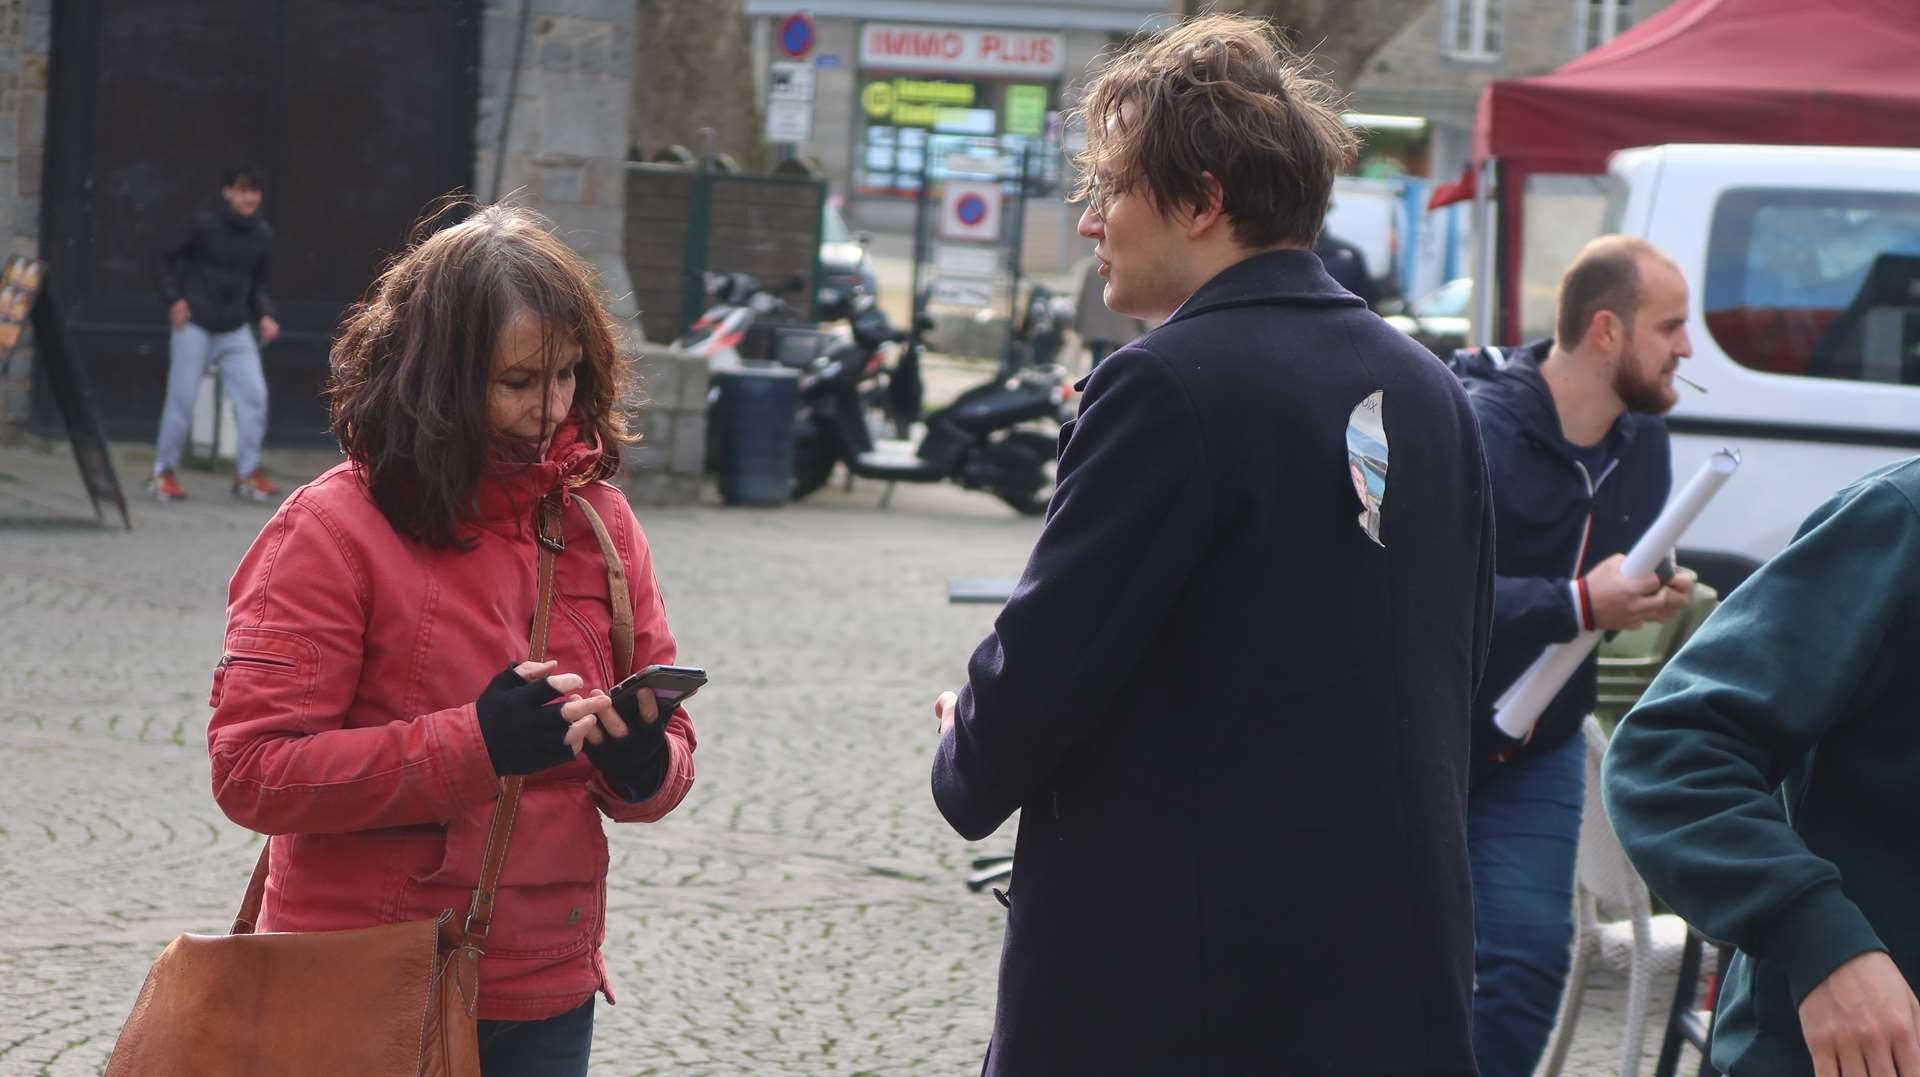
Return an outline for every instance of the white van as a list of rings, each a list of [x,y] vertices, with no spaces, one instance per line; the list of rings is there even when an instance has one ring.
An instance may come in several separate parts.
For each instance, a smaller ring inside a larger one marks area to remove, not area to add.
[[[1776,146],[1675,145],[1618,152],[1610,162],[1610,191],[1603,230],[1642,236],[1677,260],[1689,283],[1692,356],[1679,373],[1705,387],[1705,394],[1680,385],[1680,402],[1667,420],[1673,439],[1676,490],[1719,447],[1739,448],[1744,466],[1685,537],[1681,560],[1723,592],[1786,544],[1804,517],[1843,485],[1872,468],[1920,453],[1920,151]]]

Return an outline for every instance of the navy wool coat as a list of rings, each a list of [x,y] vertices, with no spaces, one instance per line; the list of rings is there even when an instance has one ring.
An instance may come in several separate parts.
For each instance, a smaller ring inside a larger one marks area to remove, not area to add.
[[[1062,432],[1059,483],[1040,539],[1012,598],[971,660],[954,730],[941,740],[932,772],[935,802],[960,835],[979,840],[1021,811],[988,1074],[1469,1074],[1473,934],[1465,826],[1470,707],[1489,635],[1493,540],[1487,472],[1471,407],[1447,368],[1336,285],[1309,251],[1251,256],[1204,285],[1166,323],[1108,358],[1086,382],[1079,417]],[[1378,544],[1362,528],[1346,433],[1355,406],[1382,390],[1388,464]]]

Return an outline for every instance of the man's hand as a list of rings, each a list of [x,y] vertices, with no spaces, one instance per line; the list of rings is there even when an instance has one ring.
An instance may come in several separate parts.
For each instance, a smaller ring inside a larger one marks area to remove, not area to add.
[[[1689,571],[1677,572],[1664,587],[1655,575],[1627,578],[1620,571],[1625,555],[1617,554],[1598,564],[1585,578],[1587,592],[1594,628],[1600,630],[1628,630],[1641,628],[1647,621],[1664,622],[1686,606],[1696,575]]]
[[[949,691],[941,694],[935,701],[934,712],[937,722],[937,736],[943,737],[952,728],[957,710],[957,694]]]
[[[261,344],[271,344],[280,334],[281,330],[278,321],[270,316],[263,316],[258,322]]]
[[[1817,1077],[1886,1077],[1920,1075],[1920,1002],[1889,955],[1876,951],[1858,955],[1840,966],[1809,993],[1799,1008],[1799,1016]]]
[[[191,312],[189,303],[182,297],[173,302],[169,309],[169,317],[172,328],[176,330],[184,329],[190,320]]]

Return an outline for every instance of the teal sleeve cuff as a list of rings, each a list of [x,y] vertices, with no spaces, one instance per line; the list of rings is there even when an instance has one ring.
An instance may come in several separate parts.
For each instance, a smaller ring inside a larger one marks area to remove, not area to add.
[[[1763,948],[1757,948],[1756,956],[1778,961],[1786,968],[1795,1007],[1838,967],[1863,953],[1888,950],[1857,906],[1847,898],[1837,882],[1826,882],[1801,894],[1766,930]]]

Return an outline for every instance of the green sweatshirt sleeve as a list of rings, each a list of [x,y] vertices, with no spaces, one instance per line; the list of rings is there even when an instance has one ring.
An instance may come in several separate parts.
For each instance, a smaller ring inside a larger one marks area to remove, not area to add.
[[[1614,735],[1602,772],[1605,806],[1626,850],[1654,892],[1702,931],[1785,968],[1796,1005],[1840,964],[1864,952],[1887,949],[1856,904],[1843,893],[1837,866],[1812,852],[1792,826],[1791,802],[1803,788],[1802,777],[1781,783],[1808,763],[1827,730],[1848,715],[1909,618],[1920,575],[1920,514],[1901,488],[1872,475],[1849,487],[1809,517],[1790,546],[1736,589],[1663,671]]]

